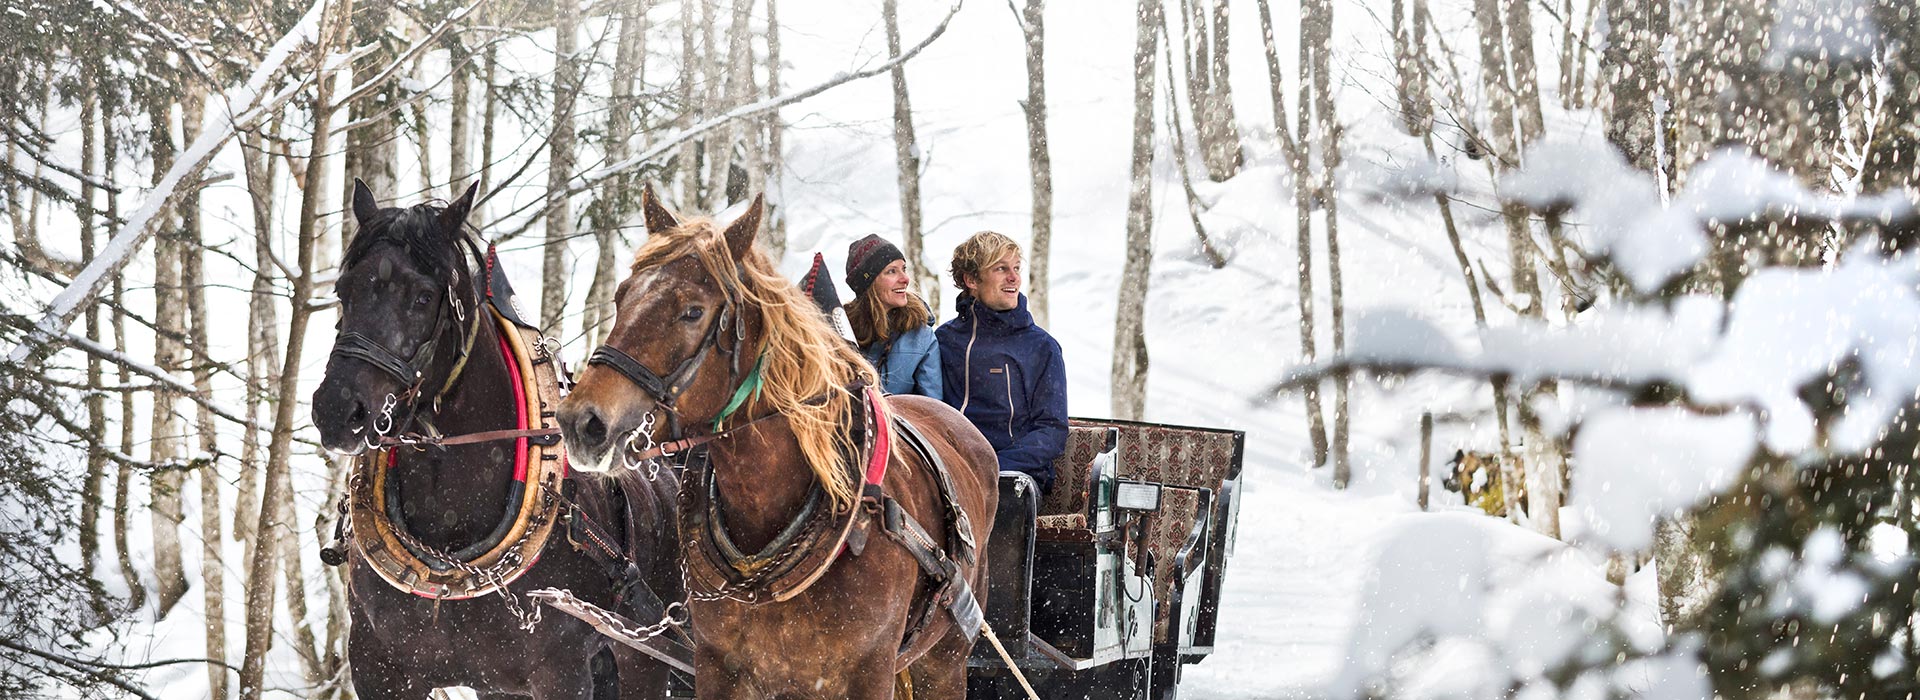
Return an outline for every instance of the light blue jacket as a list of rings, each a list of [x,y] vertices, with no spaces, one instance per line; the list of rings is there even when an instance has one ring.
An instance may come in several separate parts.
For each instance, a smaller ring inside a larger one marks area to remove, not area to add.
[[[881,387],[887,394],[917,394],[944,401],[941,353],[932,327],[928,326],[910,330],[885,342],[877,342],[861,349],[862,354],[878,369],[881,379]]]

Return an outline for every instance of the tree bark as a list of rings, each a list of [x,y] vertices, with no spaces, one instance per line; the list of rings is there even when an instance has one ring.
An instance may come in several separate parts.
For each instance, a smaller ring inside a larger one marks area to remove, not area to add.
[[[1285,106],[1285,96],[1278,51],[1275,39],[1275,31],[1268,0],[1258,0],[1257,5],[1268,72],[1273,118],[1276,136],[1282,154],[1290,167],[1296,165],[1304,155],[1287,122],[1287,110]]]
[[[495,81],[498,64],[498,44],[488,46],[483,77],[484,91],[482,121],[479,137],[481,156],[478,175],[482,194],[490,197],[493,193],[492,184],[494,145],[493,134],[497,120],[500,99]],[[486,206],[483,201],[472,219],[479,225],[484,225],[492,220],[485,214]]]
[[[574,167],[574,114],[575,94],[580,84],[576,59],[577,44],[578,0],[560,0],[556,3],[555,40],[555,67],[552,88],[553,97],[552,128],[549,153],[548,203],[546,219],[546,237],[543,254],[540,324],[544,332],[557,335],[561,333],[570,272],[567,255],[572,232],[572,214],[568,186]]]
[[[767,163],[767,201],[766,224],[761,228],[760,240],[772,260],[783,259],[787,248],[787,230],[784,209],[784,125],[778,109],[768,111],[765,120]],[[767,0],[767,31],[765,38],[767,49],[767,75],[766,94],[770,99],[782,95],[781,71],[782,61],[780,46],[781,30],[778,19],[777,0]]]
[[[262,696],[264,664],[272,640],[271,621],[276,592],[275,557],[280,543],[271,533],[286,525],[287,514],[280,512],[281,492],[290,488],[289,464],[297,401],[281,400],[276,403],[258,524],[249,562],[246,597],[246,643],[239,683],[241,700],[257,700]],[[296,397],[305,335],[311,314],[315,243],[325,184],[333,84],[324,60],[334,43],[340,29],[330,28],[324,18],[313,56],[320,72],[312,108],[312,140],[307,161],[307,186],[302,193],[297,244],[297,274],[293,276],[287,351],[279,374],[278,397]],[[343,0],[335,9],[336,24],[345,25],[352,16],[352,0]]]
[[[1231,97],[1228,62],[1229,13],[1227,0],[1183,0],[1182,5],[1187,9],[1185,23],[1186,68],[1188,72],[1189,97],[1200,153],[1210,179],[1217,182],[1226,180],[1238,173],[1243,161]]]
[[[1313,7],[1312,0],[1303,0],[1299,21],[1300,31],[1297,90],[1297,120],[1298,156],[1292,161],[1296,214],[1298,283],[1297,288],[1300,313],[1301,362],[1312,362],[1317,355],[1317,349],[1312,278],[1312,213],[1315,202],[1310,149],[1313,142],[1313,93],[1310,87],[1314,70],[1310,42],[1306,39],[1315,20],[1307,10]],[[1303,394],[1314,468],[1330,465],[1330,446],[1319,392],[1320,382],[1309,383]]]
[[[1312,46],[1314,107],[1315,120],[1321,126],[1317,133],[1322,154],[1320,174],[1315,186],[1324,213],[1328,255],[1329,305],[1333,349],[1336,355],[1344,353],[1344,312],[1343,279],[1339,251],[1337,195],[1335,177],[1340,161],[1339,141],[1341,130],[1331,92],[1330,46],[1332,39],[1333,8],[1330,0],[1312,0],[1311,11],[1303,14],[1311,17],[1312,21],[1306,23],[1311,31],[1302,39]],[[1343,372],[1335,376],[1335,400],[1331,449],[1333,468],[1333,483],[1336,488],[1345,488],[1351,477],[1348,449],[1350,412],[1349,398],[1350,378]]]
[[[123,463],[115,474],[112,520],[114,545],[119,570],[129,590],[127,605],[135,609],[142,607],[148,593],[134,565],[129,544],[131,468]],[[122,107],[112,90],[102,92],[102,153],[104,178],[109,185],[117,186],[119,139],[112,123],[112,116]],[[123,454],[134,454],[136,411],[133,393],[125,393],[120,395],[119,448]],[[124,313],[113,313],[111,319],[116,351],[125,356],[129,346]],[[114,275],[111,282],[111,299],[115,309],[124,308],[124,276]],[[119,210],[117,199],[111,191],[105,195],[106,221],[119,221]],[[128,384],[131,378],[129,369],[123,364],[116,366],[116,382],[122,385]]]
[[[1193,184],[1187,156],[1187,144],[1180,121],[1177,96],[1175,90],[1176,79],[1173,72],[1171,51],[1167,51],[1165,59],[1166,64],[1167,124],[1174,139],[1172,150],[1175,156],[1176,168],[1179,172],[1190,224],[1196,235],[1196,247],[1213,269],[1223,269],[1228,261],[1212,243],[1201,216],[1199,197]],[[1162,37],[1170,43],[1170,37]]]
[[[451,35],[447,41],[449,48],[448,55],[451,66],[451,96],[449,106],[449,164],[448,173],[450,190],[455,193],[462,192],[462,185],[473,177],[473,168],[471,162],[471,92],[473,76],[472,55],[458,36]]]
[[[1653,99],[1655,95],[1665,93],[1662,71],[1656,62],[1658,45],[1666,35],[1665,0],[1605,0],[1610,29],[1607,46],[1601,54],[1601,70],[1607,98],[1603,111],[1606,117],[1606,138],[1635,167],[1651,174],[1665,167],[1658,162],[1655,146]]]
[[[188,584],[183,567],[179,529],[183,520],[181,501],[184,473],[171,469],[149,475],[150,524],[157,592],[157,617],[163,618],[185,594]],[[184,349],[179,339],[186,333],[180,275],[182,249],[177,228],[178,214],[161,214],[163,231],[155,240],[153,365],[160,370],[175,375],[183,364]],[[149,424],[149,462],[168,465],[181,456],[182,430],[176,420],[177,391],[163,386],[154,392]],[[160,97],[149,105],[150,141],[154,163],[154,182],[157,186],[163,172],[170,168],[177,152],[172,136],[176,125],[173,102]],[[184,213],[191,198],[177,208]]]
[[[696,13],[696,2],[681,2],[681,69],[678,87],[680,111],[679,127],[683,130],[698,122],[706,109],[705,100],[696,101],[696,85],[701,82],[703,65],[697,40],[697,29],[700,25]],[[700,145],[695,141],[689,140],[681,146],[675,167],[680,177],[680,201],[698,206],[701,188]]]
[[[927,300],[935,317],[939,314],[941,293],[939,282],[926,263],[923,238],[920,181],[920,151],[913,126],[911,106],[904,65],[898,65],[891,70],[893,121],[893,137],[898,175],[904,254],[907,259],[910,273],[923,299]],[[901,56],[902,44],[897,17],[897,0],[883,0],[883,15],[889,58]]]
[[[1163,19],[1158,0],[1140,0],[1138,7],[1133,99],[1134,109],[1127,222],[1126,254],[1119,287],[1111,375],[1113,417],[1128,420],[1140,420],[1145,405],[1149,359],[1144,329],[1144,312],[1151,272],[1152,236],[1152,177],[1156,46]]]
[[[1509,1],[1504,3],[1507,39],[1512,67],[1512,78],[1519,110],[1520,148],[1515,155],[1523,157],[1525,149],[1537,141],[1543,134],[1544,124],[1539,86],[1540,82],[1535,55],[1531,2]]]
[[[631,210],[632,176],[620,176],[590,204],[589,215],[598,250],[592,280],[585,303],[585,328],[589,345],[598,346],[613,323],[612,297],[618,274],[619,227]],[[628,157],[637,111],[634,84],[644,85],[641,72],[644,68],[647,1],[641,0],[627,6],[620,20],[621,26],[612,75],[612,98],[607,121],[606,150],[610,161],[617,162]]]
[[[249,300],[248,351],[245,365],[249,382],[245,417],[256,424],[263,423],[263,409],[269,402],[274,382],[271,375],[278,366],[277,314],[275,307],[273,239],[275,230],[273,217],[277,161],[265,151],[273,141],[257,134],[251,139],[253,146],[245,150],[245,168],[252,207],[254,234],[254,272]],[[243,550],[252,551],[253,528],[258,520],[260,478],[263,470],[258,431],[249,430],[244,433],[241,455],[241,475],[236,491],[232,539],[243,543]],[[278,124],[268,127],[268,135],[278,135]]]
[[[1051,246],[1051,230],[1053,214],[1051,161],[1048,140],[1045,82],[1044,21],[1045,0],[1027,0],[1024,7],[1016,16],[1023,33],[1028,86],[1027,97],[1020,103],[1026,119],[1031,186],[1031,239],[1029,247],[1028,274],[1029,310],[1039,326],[1049,326],[1049,289]]]
[[[97,577],[95,564],[100,552],[101,514],[107,457],[103,444],[106,436],[106,416],[105,395],[97,390],[104,381],[104,366],[99,358],[89,354],[86,371],[88,385],[97,389],[85,398],[88,429],[93,441],[89,443],[86,474],[81,495],[81,522],[79,541],[83,571],[90,577]],[[91,262],[96,250],[95,205],[97,194],[94,184],[100,171],[96,153],[99,129],[102,120],[96,86],[87,80],[82,105],[82,169],[81,197],[77,211],[80,221],[80,239],[82,263]],[[99,305],[89,304],[84,314],[86,337],[97,344],[103,339]],[[105,620],[105,600],[95,598],[95,613]]]
[[[223,699],[227,697],[225,586],[222,528],[221,480],[214,462],[210,461],[199,469],[202,552],[201,574],[206,658],[220,662],[207,664],[210,697]],[[182,209],[181,275],[188,319],[188,336],[194,352],[193,383],[196,393],[210,397],[212,393],[212,371],[217,360],[207,356],[210,338],[204,269],[205,246],[199,212],[199,198],[197,194],[188,198]],[[216,416],[203,404],[196,404],[196,426],[199,454],[209,457],[220,454]],[[205,96],[201,89],[191,89],[183,105],[184,142],[193,142],[204,111]]]

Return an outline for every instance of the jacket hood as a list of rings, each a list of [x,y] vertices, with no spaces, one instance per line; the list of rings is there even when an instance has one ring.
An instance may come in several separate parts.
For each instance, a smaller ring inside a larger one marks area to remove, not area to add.
[[[970,317],[977,314],[983,323],[1002,327],[1009,331],[1021,330],[1034,325],[1032,316],[1028,309],[1027,296],[1023,293],[1019,294],[1016,306],[1012,309],[1004,311],[997,311],[980,303],[972,294],[963,292],[956,301],[956,312],[961,321],[971,321]]]

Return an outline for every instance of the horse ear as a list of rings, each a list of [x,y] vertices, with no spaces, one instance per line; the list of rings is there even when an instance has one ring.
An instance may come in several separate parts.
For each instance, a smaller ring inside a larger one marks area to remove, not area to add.
[[[443,228],[459,229],[465,222],[471,211],[477,192],[478,184],[477,182],[470,185],[462,195],[441,211],[440,222]]]
[[[731,255],[737,261],[743,260],[756,239],[764,209],[764,195],[757,195],[743,214],[727,227],[724,235]]]
[[[647,183],[643,188],[642,197],[642,206],[644,214],[645,224],[649,234],[664,232],[678,227],[681,223],[678,217],[661,203],[651,184]]]
[[[352,207],[357,222],[364,227],[376,217],[381,209],[369,187],[361,179],[355,178],[354,185]]]

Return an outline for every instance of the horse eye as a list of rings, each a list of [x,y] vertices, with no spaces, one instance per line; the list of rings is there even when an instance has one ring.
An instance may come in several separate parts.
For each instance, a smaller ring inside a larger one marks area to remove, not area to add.
[[[680,318],[684,321],[696,321],[703,317],[704,311],[701,307],[690,307],[683,312]]]
[[[433,295],[428,293],[422,293],[415,299],[414,304],[415,306],[424,307],[430,304],[433,299]]]

